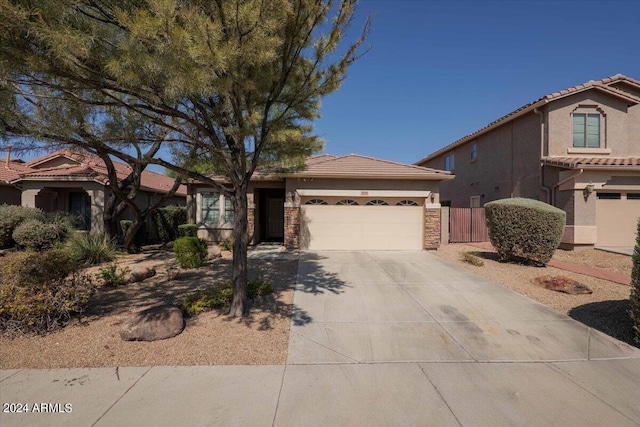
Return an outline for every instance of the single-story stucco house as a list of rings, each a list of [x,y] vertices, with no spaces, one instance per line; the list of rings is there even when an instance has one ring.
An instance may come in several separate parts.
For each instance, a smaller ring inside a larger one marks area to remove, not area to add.
[[[304,169],[297,172],[267,175],[256,172],[250,184],[248,198],[248,208],[250,243],[269,242],[282,242],[286,247],[313,250],[365,249],[370,250],[417,250],[438,248],[440,241],[440,207],[438,195],[439,182],[454,178],[450,172],[352,154],[339,156],[321,155],[308,158]],[[214,241],[222,241],[231,237],[233,225],[233,209],[230,201],[212,187],[203,183],[189,183],[188,202],[197,208],[190,210],[190,222],[199,225],[199,236]]]
[[[39,208],[45,212],[62,211],[73,213],[82,218],[82,228],[86,230],[99,231],[103,228],[103,217],[104,201],[110,194],[108,173],[104,162],[97,156],[82,152],[69,150],[59,150],[26,162],[11,161],[9,153],[0,172],[0,176],[4,181],[4,185],[0,186],[0,201],[7,199],[7,203]],[[142,172],[141,188],[135,199],[136,204],[143,209],[156,202],[173,188],[174,180],[167,176],[146,170]],[[164,201],[162,205],[186,205],[186,187],[182,184],[174,196]],[[124,179],[130,172],[130,165],[114,161],[118,179]],[[17,193],[19,197],[19,203],[15,203]],[[127,211],[123,218],[130,218]]]

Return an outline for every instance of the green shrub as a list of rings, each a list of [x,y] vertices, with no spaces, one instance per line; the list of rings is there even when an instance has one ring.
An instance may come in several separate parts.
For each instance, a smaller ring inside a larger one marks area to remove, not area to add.
[[[232,239],[226,239],[225,242],[224,240],[220,246],[220,247],[222,250],[231,251],[233,250],[233,243],[234,243]]]
[[[203,264],[207,257],[208,253],[207,242],[203,239],[195,237],[182,237],[174,241],[174,252],[175,252],[178,264],[183,268],[198,268]]]
[[[46,333],[62,326],[75,314],[81,314],[96,289],[89,276],[80,274],[75,270],[69,254],[60,248],[47,251],[17,253],[5,266],[0,275],[0,329],[3,333],[11,335],[30,333]]]
[[[466,262],[475,266],[484,266],[484,261],[476,255],[478,254],[474,252],[462,252],[460,255],[461,260],[465,261]]]
[[[567,216],[564,211],[539,201],[520,198],[498,200],[485,204],[485,210],[490,239],[501,260],[524,258],[544,265],[550,260],[561,241]]]
[[[63,241],[66,237],[66,231],[62,225],[49,223],[45,223],[36,219],[28,219],[19,224],[15,229],[12,236],[13,240],[21,247],[36,250],[40,250],[52,248],[55,244]]]
[[[130,270],[128,267],[120,268],[115,264],[110,265],[99,269],[98,276],[102,281],[105,286],[116,287],[123,286],[127,284],[126,276]]]
[[[632,259],[633,265],[631,275],[630,309],[629,314],[632,320],[632,326],[635,333],[635,338],[636,342],[640,343],[640,219],[639,217],[637,228],[636,243]]]
[[[197,234],[198,228],[196,225],[192,224],[182,224],[178,226],[178,229],[180,237],[197,237]]]
[[[230,307],[232,295],[232,288],[227,286],[223,288],[210,290],[199,290],[188,295],[176,303],[183,313],[184,317],[190,317],[215,309],[226,309]]]
[[[46,223],[55,224],[59,225],[65,230],[65,234],[68,236],[72,235],[75,231],[79,229],[81,222],[81,218],[78,216],[67,212],[61,211],[56,211],[54,212],[49,212],[44,214]]]
[[[180,237],[179,230],[179,225],[186,222],[186,207],[170,206],[156,209],[152,215],[153,226],[161,242],[166,243],[174,240]]]
[[[176,303],[183,313],[184,317],[190,317],[208,311],[215,309],[228,309],[231,305],[233,291],[231,283],[226,283],[223,287],[214,289],[204,290],[199,290],[186,296]],[[270,282],[262,280],[250,280],[247,285],[247,298],[252,299],[270,294],[274,292],[274,287]]]
[[[104,235],[98,235],[78,234],[67,241],[67,247],[74,262],[87,266],[110,261],[115,257],[116,251],[114,247]]]
[[[40,209],[11,205],[2,204],[0,207],[0,248],[8,248],[14,246],[15,242],[12,237],[14,231],[17,226],[24,221],[28,219],[36,219],[41,221],[45,220],[43,213]]]
[[[61,279],[67,277],[75,268],[75,264],[69,251],[58,248],[40,252],[28,251],[16,253],[5,265],[0,278],[0,282],[4,282],[24,286],[28,286],[31,284],[40,284],[50,280]]]

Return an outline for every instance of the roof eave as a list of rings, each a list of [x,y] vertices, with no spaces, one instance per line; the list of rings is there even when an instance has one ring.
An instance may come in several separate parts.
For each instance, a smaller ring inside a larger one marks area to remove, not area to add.
[[[408,174],[404,175],[386,175],[382,176],[373,174],[350,174],[346,173],[340,174],[302,173],[296,174],[287,174],[282,176],[288,178],[292,178],[337,179],[373,179],[408,180],[449,180],[454,178],[454,175],[445,173],[439,174],[435,173],[426,175],[422,174],[418,175],[412,175]]]
[[[448,145],[416,162],[414,164],[418,166],[423,166],[423,163],[427,162],[472,140],[477,138],[494,129],[533,111],[534,110],[549,103],[550,102],[546,97],[519,111],[508,117],[504,116],[504,120],[498,119],[493,123],[482,129],[464,137],[453,143]]]

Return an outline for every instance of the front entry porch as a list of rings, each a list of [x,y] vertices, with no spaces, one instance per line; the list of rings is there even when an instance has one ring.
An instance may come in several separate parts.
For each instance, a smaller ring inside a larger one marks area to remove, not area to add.
[[[257,188],[255,191],[255,222],[254,243],[266,242],[281,243],[284,241],[284,212],[285,192],[285,188]]]

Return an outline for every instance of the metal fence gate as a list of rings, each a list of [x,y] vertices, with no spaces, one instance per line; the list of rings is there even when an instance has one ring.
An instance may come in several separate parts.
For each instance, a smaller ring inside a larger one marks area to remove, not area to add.
[[[486,226],[484,208],[450,208],[449,213],[449,243],[482,242],[489,241],[488,230]]]

